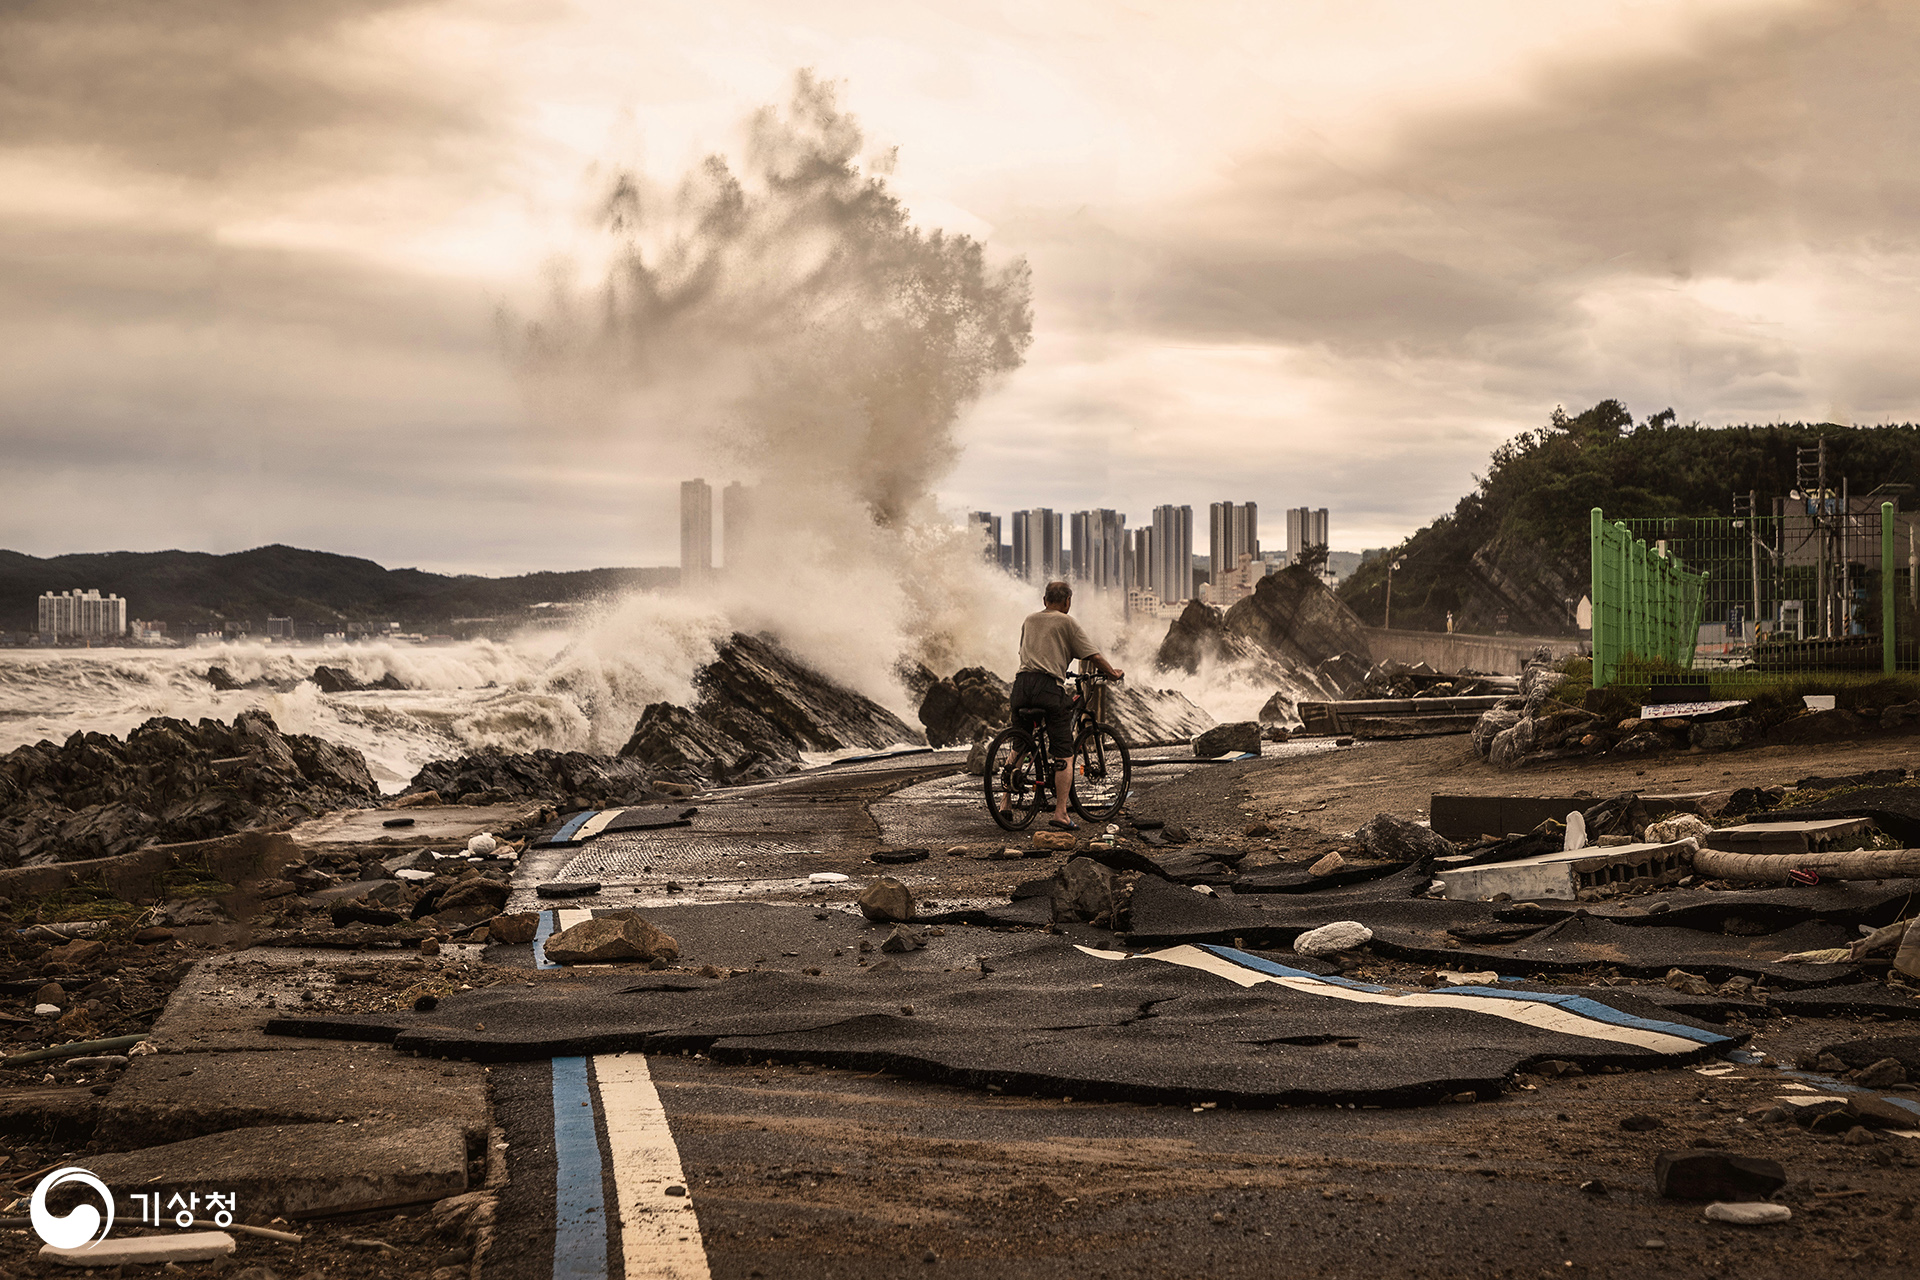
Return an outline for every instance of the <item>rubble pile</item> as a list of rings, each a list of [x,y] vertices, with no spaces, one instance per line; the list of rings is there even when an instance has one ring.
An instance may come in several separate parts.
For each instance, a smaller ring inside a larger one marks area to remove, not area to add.
[[[1471,733],[1477,753],[1495,767],[1509,770],[1533,762],[1601,756],[1630,757],[1689,750],[1709,752],[1764,745],[1804,746],[1854,740],[1880,733],[1920,733],[1920,702],[1868,688],[1843,695],[1858,698],[1857,705],[1815,710],[1799,704],[1740,700],[1702,704],[1671,715],[1647,717],[1607,709],[1613,700],[1588,693],[1584,705],[1574,706],[1553,696],[1568,678],[1538,659],[1524,671],[1519,692],[1483,714]]]
[[[116,856],[149,844],[191,841],[303,819],[333,809],[376,802],[378,792],[360,752],[306,735],[282,734],[266,711],[242,711],[230,725],[204,718],[196,725],[179,719],[153,718],[129,733],[125,741],[99,733],[76,734],[63,743],[40,742],[0,757],[0,866],[32,865]]]

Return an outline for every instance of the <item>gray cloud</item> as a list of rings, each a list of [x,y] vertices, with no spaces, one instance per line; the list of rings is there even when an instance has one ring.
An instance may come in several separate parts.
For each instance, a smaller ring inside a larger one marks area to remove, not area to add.
[[[342,57],[343,41],[358,24],[427,7],[421,0],[15,0],[0,8],[0,145],[83,148],[134,168],[208,181],[262,176],[269,171],[351,168],[358,172],[383,163],[418,162],[422,138],[470,129],[486,109],[484,96],[458,100],[433,78],[404,74],[397,65]]]

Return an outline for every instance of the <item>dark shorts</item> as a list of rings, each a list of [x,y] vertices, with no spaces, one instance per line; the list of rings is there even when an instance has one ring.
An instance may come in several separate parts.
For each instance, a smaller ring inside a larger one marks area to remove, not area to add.
[[[1072,713],[1070,700],[1062,682],[1044,672],[1023,670],[1017,673],[1011,688],[1010,701],[1012,709],[1017,711],[1023,708],[1043,708],[1048,712],[1047,721],[1050,749],[1054,759],[1063,761],[1070,756]]]

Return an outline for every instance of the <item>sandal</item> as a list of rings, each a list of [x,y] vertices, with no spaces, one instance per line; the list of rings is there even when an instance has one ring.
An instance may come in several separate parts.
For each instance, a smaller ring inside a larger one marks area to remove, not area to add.
[[[1070,832],[1078,830],[1078,824],[1069,819],[1065,820],[1054,818],[1049,820],[1049,826],[1054,830],[1064,832]]]

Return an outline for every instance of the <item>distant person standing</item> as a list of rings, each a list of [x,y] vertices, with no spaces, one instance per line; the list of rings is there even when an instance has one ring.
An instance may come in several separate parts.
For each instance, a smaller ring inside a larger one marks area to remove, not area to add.
[[[1063,580],[1048,582],[1043,595],[1044,609],[1025,618],[1019,644],[1020,665],[1011,689],[1011,709],[1037,708],[1046,710],[1048,735],[1055,764],[1055,812],[1049,823],[1055,830],[1072,831],[1078,826],[1069,819],[1071,731],[1071,707],[1064,685],[1070,660],[1091,661],[1104,675],[1117,680],[1124,675],[1100,654],[1080,624],[1068,616],[1072,600],[1071,586]]]

